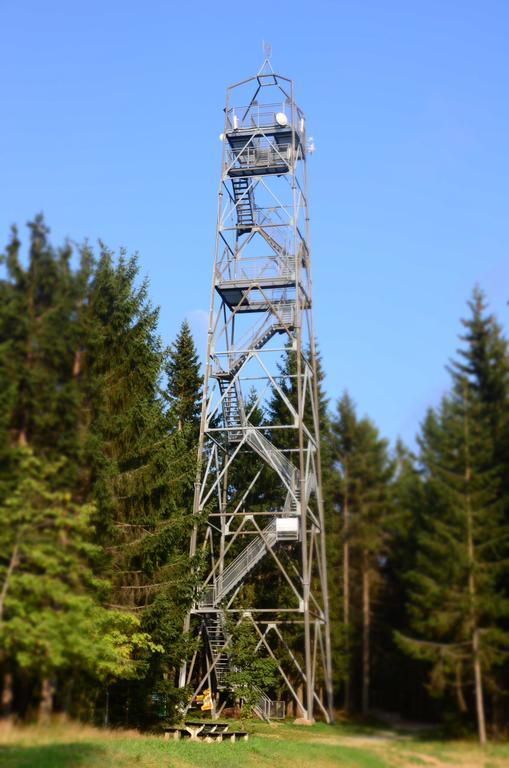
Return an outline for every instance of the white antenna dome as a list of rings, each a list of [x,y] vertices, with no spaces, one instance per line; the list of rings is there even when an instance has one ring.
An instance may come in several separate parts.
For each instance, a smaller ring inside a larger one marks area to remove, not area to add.
[[[288,119],[285,113],[281,112],[279,112],[275,115],[276,123],[281,127],[286,127],[288,124]]]

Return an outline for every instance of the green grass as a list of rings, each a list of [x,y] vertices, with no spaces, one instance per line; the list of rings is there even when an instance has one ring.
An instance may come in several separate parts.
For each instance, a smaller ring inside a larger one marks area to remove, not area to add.
[[[146,768],[289,768],[339,768],[417,768],[422,765],[431,768],[501,768],[509,765],[509,745],[490,745],[483,751],[473,742],[453,742],[422,740],[416,737],[400,736],[386,731],[346,724],[331,727],[322,724],[306,727],[283,723],[268,725],[252,722],[247,725],[251,734],[249,742],[231,743],[197,743],[165,741],[161,737],[141,735],[133,731],[105,731],[75,724],[55,724],[47,728],[34,726],[20,727],[4,725],[0,729],[0,765],[4,768]]]

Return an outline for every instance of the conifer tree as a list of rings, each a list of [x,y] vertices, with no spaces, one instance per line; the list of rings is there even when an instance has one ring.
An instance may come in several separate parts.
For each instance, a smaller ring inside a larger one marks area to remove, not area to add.
[[[508,412],[509,398],[509,361],[507,340],[503,336],[501,328],[495,317],[487,312],[488,306],[484,294],[480,288],[476,286],[468,303],[470,317],[460,320],[466,332],[459,338],[466,345],[458,350],[459,359],[454,360],[450,366],[453,382],[461,382],[462,376],[468,380],[472,397],[478,402],[483,416],[487,421],[494,444],[494,459],[501,462],[507,460],[507,434],[509,418]]]
[[[79,451],[78,435],[76,430],[79,395],[76,378],[73,374],[77,327],[76,318],[77,307],[83,300],[90,266],[83,262],[75,274],[70,267],[71,248],[67,245],[55,251],[48,241],[48,230],[41,215],[28,225],[31,238],[26,268],[20,255],[21,243],[15,228],[3,258],[7,275],[0,287],[0,375],[4,384],[0,398],[0,451],[8,467],[9,454],[15,447],[29,444],[33,449],[49,458],[63,454],[75,460],[68,463],[62,481],[72,484]]]
[[[411,717],[434,717],[433,704],[430,700],[424,682],[426,673],[422,663],[404,653],[395,641],[395,632],[408,632],[409,624],[408,609],[410,602],[407,574],[415,569],[419,535],[423,528],[422,517],[425,506],[425,487],[416,456],[398,439],[395,446],[395,472],[391,488],[392,514],[389,546],[384,555],[383,570],[384,590],[378,601],[378,644],[385,663],[377,665],[375,686],[382,692],[384,704],[388,709],[399,708]],[[399,669],[398,684],[394,686],[394,669]]]
[[[169,405],[169,416],[180,432],[187,425],[192,440],[197,441],[199,427],[201,404],[201,390],[203,382],[203,378],[200,373],[200,365],[189,323],[184,319],[175,341],[168,350],[165,365],[166,374],[168,379],[166,394]]]
[[[449,575],[451,591],[462,596],[462,604],[458,599],[456,624],[453,632],[444,631],[439,640],[448,646],[441,667],[433,661],[432,672],[441,671],[434,688],[441,690],[454,686],[459,712],[468,712],[468,699],[462,692],[474,677],[477,721],[480,741],[486,739],[485,702],[489,693],[494,713],[504,680],[502,665],[507,658],[509,644],[506,615],[508,574],[507,559],[508,485],[507,481],[508,375],[507,343],[495,318],[488,314],[484,293],[476,287],[469,302],[470,316],[461,322],[466,331],[460,338],[464,343],[449,367],[452,380],[452,394],[445,399],[438,413],[430,412],[423,427],[421,456],[428,493],[428,504],[424,505],[427,527],[439,528],[432,541],[448,536],[458,550],[455,571]]]
[[[192,575],[188,566],[187,555],[191,518],[185,504],[193,485],[196,456],[181,433],[172,429],[172,419],[166,412],[160,386],[164,355],[157,331],[158,312],[148,302],[146,281],[137,286],[138,269],[135,258],[127,259],[123,253],[115,265],[111,252],[103,247],[95,269],[84,319],[86,340],[82,364],[83,409],[87,435],[86,452],[91,493],[97,508],[96,519],[98,533],[106,553],[103,573],[113,582],[112,604],[140,615],[143,626],[164,649],[164,654],[149,659],[145,685],[152,686],[165,677],[169,680],[165,695],[172,699],[174,673],[184,652],[184,641],[180,629],[192,591]],[[147,714],[139,704],[150,696],[131,685],[131,716],[144,718]],[[123,688],[116,697],[128,696]],[[115,716],[115,700],[111,710]]]
[[[343,620],[352,655],[360,657],[361,681],[361,708],[364,715],[368,712],[371,683],[373,594],[380,580],[380,563],[385,552],[392,521],[390,486],[395,466],[389,456],[387,441],[380,437],[377,429],[368,418],[357,420],[353,404],[347,394],[338,402],[338,416],[332,423],[334,455],[339,473],[338,484],[339,503],[343,520]],[[355,626],[360,623],[360,639],[353,637],[353,613],[355,613]],[[353,594],[351,588],[353,571],[360,589]],[[350,706],[349,683],[346,684],[346,704]],[[351,668],[346,677],[353,674]],[[355,601],[355,612],[351,607]]]
[[[362,692],[361,703],[363,715],[368,714],[371,682],[372,652],[371,638],[372,631],[373,594],[376,587],[380,561],[386,549],[391,523],[391,503],[389,486],[393,475],[394,466],[388,455],[388,445],[386,439],[381,439],[375,426],[368,419],[364,419],[358,424],[356,465],[354,471],[354,510],[351,522],[351,545],[355,548],[359,566],[361,586],[362,628]]]
[[[506,659],[509,648],[509,636],[502,631],[499,621],[508,610],[498,586],[500,574],[504,567],[507,548],[507,530],[503,528],[499,495],[499,479],[496,467],[489,468],[493,448],[478,405],[474,400],[465,380],[461,391],[457,380],[453,396],[444,400],[437,415],[430,412],[423,427],[421,461],[426,471],[429,499],[424,528],[420,537],[417,567],[410,577],[413,588],[412,599],[413,637],[401,638],[402,646],[411,653],[432,663],[431,685],[439,694],[451,687],[455,691],[459,710],[467,712],[465,687],[474,684],[476,716],[480,742],[486,741],[485,705],[486,685],[494,684],[493,671]]]
[[[347,712],[350,708],[350,677],[348,672],[349,660],[349,641],[351,632],[350,621],[350,529],[351,507],[351,467],[354,451],[357,420],[354,403],[346,391],[337,404],[337,413],[331,424],[331,450],[335,466],[335,470],[330,479],[329,488],[330,506],[339,511],[341,521],[336,530],[331,531],[333,540],[328,539],[329,553],[329,569],[334,578],[331,594],[333,598],[332,605],[332,615],[334,622],[333,640],[336,658],[344,657],[343,674],[345,688],[344,699],[344,706]],[[340,609],[340,584],[342,589],[342,605]]]

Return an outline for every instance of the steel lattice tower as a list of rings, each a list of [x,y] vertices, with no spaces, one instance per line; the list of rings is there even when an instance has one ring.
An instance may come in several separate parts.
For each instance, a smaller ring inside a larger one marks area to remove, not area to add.
[[[332,720],[332,692],[323,505],[321,483],[317,375],[312,313],[306,157],[310,145],[306,137],[304,115],[294,101],[294,82],[273,72],[268,58],[257,75],[228,88],[225,111],[214,267],[199,446],[199,463],[193,511],[199,521],[207,514],[207,523],[194,525],[190,553],[207,552],[208,572],[185,627],[200,632],[203,650],[181,669],[180,685],[193,684],[196,693],[207,687],[219,693],[228,668],[229,622],[250,621],[258,637],[258,648],[274,659],[301,717],[312,719],[315,711]],[[264,605],[261,575],[269,573],[280,587],[281,604],[274,604],[274,593]],[[286,415],[278,424],[267,422],[270,399],[276,397]],[[259,715],[275,716],[277,704],[261,694]],[[260,498],[257,489],[268,482],[273,489],[271,501]]]

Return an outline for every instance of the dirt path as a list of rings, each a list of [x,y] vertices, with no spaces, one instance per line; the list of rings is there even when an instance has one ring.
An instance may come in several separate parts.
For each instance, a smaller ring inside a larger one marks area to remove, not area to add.
[[[443,744],[431,741],[428,750],[425,743],[416,742],[415,734],[384,731],[372,735],[364,734],[344,736],[340,734],[315,736],[309,739],[309,742],[347,747],[356,749],[373,754],[379,758],[391,768],[458,768],[508,768],[508,763],[503,758],[485,753],[475,744],[469,745],[462,743]],[[443,754],[432,754],[436,748]]]

